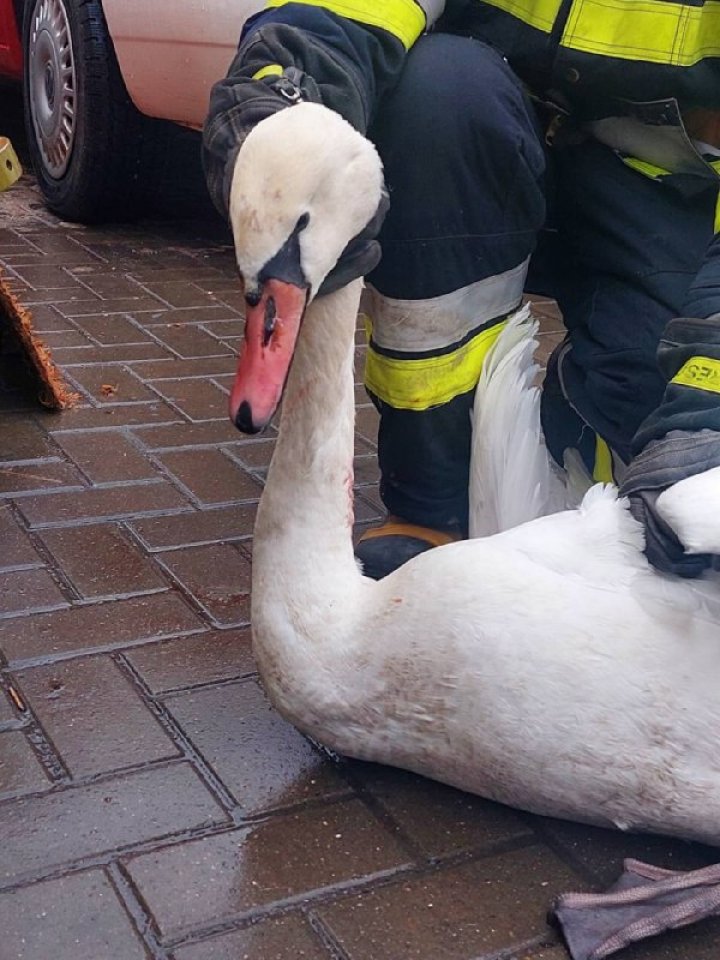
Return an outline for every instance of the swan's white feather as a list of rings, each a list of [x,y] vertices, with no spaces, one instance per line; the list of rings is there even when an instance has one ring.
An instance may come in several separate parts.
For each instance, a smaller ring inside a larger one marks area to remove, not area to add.
[[[540,392],[535,383],[539,367],[532,361],[537,344],[535,337],[538,325],[530,316],[530,308],[526,305],[510,317],[487,356],[476,392],[473,414],[473,444],[469,492],[471,537],[485,536],[511,528],[529,520],[565,509],[567,497],[565,484],[552,464],[544,444],[540,421]]]

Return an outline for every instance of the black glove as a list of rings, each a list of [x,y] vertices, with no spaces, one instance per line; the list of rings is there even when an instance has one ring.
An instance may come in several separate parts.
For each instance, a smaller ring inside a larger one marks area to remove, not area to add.
[[[327,275],[318,292],[318,296],[323,296],[334,292],[357,278],[368,275],[381,260],[381,248],[376,238],[379,232],[390,205],[388,193],[383,189],[380,202],[374,216],[364,229],[349,242],[331,272]]]
[[[665,437],[650,442],[631,462],[620,488],[620,495],[629,499],[632,515],[645,526],[646,542],[645,552],[650,563],[660,571],[688,578],[696,577],[712,566],[716,558],[708,554],[686,554],[682,545],[673,531],[656,512],[657,499],[664,490],[682,480],[720,465],[720,432],[705,430],[693,432],[679,430],[668,433]]]

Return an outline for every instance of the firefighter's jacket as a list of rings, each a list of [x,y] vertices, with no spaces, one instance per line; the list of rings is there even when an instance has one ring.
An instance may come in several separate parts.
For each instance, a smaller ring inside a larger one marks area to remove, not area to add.
[[[248,21],[227,78],[214,87],[204,138],[204,156],[209,188],[217,205],[225,212],[234,159],[247,133],[260,119],[301,99],[320,100],[365,133],[381,100],[397,79],[407,52],[425,30],[435,29],[477,37],[500,50],[534,97],[567,123],[588,132],[655,177],[681,173],[689,177],[714,180],[720,195],[720,160],[697,143],[720,149],[720,0],[398,0],[269,0],[264,10]],[[664,403],[642,431],[642,444],[673,429],[720,428],[720,200],[713,239],[688,297],[684,314],[706,322],[687,325],[674,321],[662,345],[661,365],[670,382]]]

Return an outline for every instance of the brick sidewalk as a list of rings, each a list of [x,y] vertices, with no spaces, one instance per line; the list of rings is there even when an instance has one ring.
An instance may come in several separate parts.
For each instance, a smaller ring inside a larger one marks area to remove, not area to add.
[[[71,383],[83,397],[77,409],[58,415],[44,412],[6,382],[0,396],[0,884],[0,960],[297,960],[472,960],[561,960],[566,955],[545,923],[545,910],[559,891],[608,885],[627,855],[678,868],[702,866],[717,856],[698,846],[621,835],[524,815],[399,772],[326,757],[281,720],[265,702],[253,668],[248,626],[252,523],[274,437],[246,440],[226,420],[226,399],[243,318],[231,249],[216,224],[169,222],[91,229],[60,223],[43,209],[30,177],[0,199],[0,260]],[[374,444],[376,417],[358,387],[357,508],[361,525],[379,517]],[[624,953],[626,960],[718,960],[719,922]],[[544,304],[543,355],[556,340],[559,325],[551,304]]]

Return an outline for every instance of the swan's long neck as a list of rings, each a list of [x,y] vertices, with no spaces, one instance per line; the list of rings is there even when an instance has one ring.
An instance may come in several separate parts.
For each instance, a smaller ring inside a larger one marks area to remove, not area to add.
[[[278,440],[256,520],[253,583],[253,591],[262,590],[260,602],[267,604],[274,593],[291,606],[320,602],[331,605],[361,577],[353,557],[352,522],[354,399],[353,376],[354,336],[362,282],[357,280],[346,287],[311,304],[304,319],[285,392]]]

